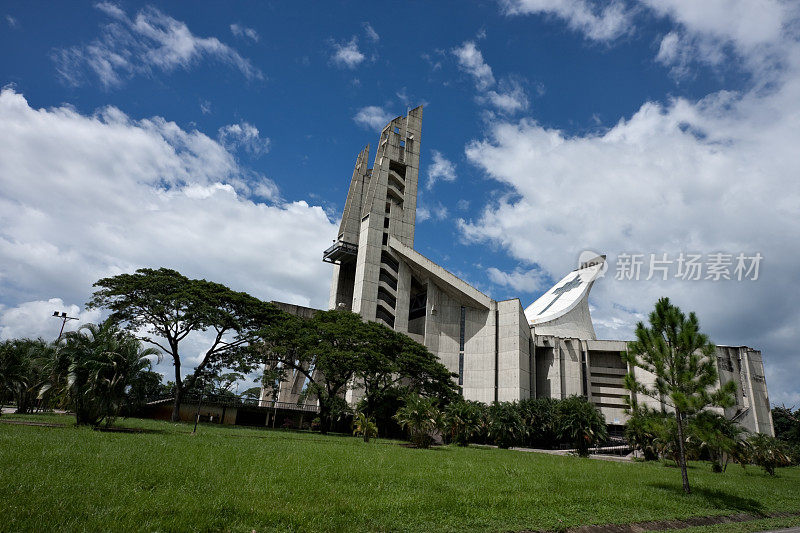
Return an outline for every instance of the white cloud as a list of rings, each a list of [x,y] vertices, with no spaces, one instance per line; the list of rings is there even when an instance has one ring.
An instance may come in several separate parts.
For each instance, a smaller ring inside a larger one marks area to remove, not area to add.
[[[483,91],[494,85],[495,81],[491,68],[484,60],[481,52],[472,41],[467,41],[452,51],[456,57],[460,68],[472,76],[479,91]]]
[[[486,272],[491,282],[504,287],[509,287],[517,291],[528,293],[539,291],[547,288],[547,280],[540,270],[535,269],[525,270],[518,268],[511,272],[505,272],[493,267],[489,267]]]
[[[4,335],[52,335],[52,298],[58,298],[68,313],[83,313],[77,304],[87,301],[96,279],[145,267],[172,267],[191,277],[217,281],[260,298],[294,302],[302,305],[325,306],[330,272],[319,256],[335,236],[337,226],[320,207],[302,202],[256,202],[252,198],[278,196],[273,182],[237,164],[236,159],[218,142],[199,131],[186,131],[161,117],[134,120],[112,106],[87,117],[67,106],[47,109],[32,109],[22,95],[7,87],[0,94],[0,220],[0,324]]]
[[[269,151],[271,140],[267,137],[260,137],[258,128],[246,122],[241,122],[236,124],[231,124],[224,126],[219,129],[218,136],[221,144],[228,150],[242,148],[252,155],[257,156],[263,155]]]
[[[389,122],[396,117],[379,106],[367,106],[358,110],[353,120],[358,124],[372,130],[380,130]]]
[[[366,56],[359,50],[358,45],[357,37],[354,36],[350,41],[343,43],[332,42],[333,52],[331,59],[337,66],[344,67],[351,69],[355,68],[365,60]]]
[[[439,202],[433,205],[424,204],[420,201],[417,205],[416,220],[417,223],[421,223],[430,220],[434,220],[438,221],[446,219],[449,213],[447,207]]]
[[[245,37],[250,39],[254,42],[259,42],[260,37],[255,29],[246,27],[236,23],[230,25],[230,29],[233,35],[237,37]]]
[[[204,58],[215,59],[235,67],[248,79],[263,79],[263,73],[232,48],[213,37],[198,37],[191,33],[186,24],[171,17],[152,7],[144,7],[131,19],[116,5],[105,2],[95,6],[114,20],[103,26],[103,36],[88,44],[56,50],[52,56],[59,76],[70,85],[83,85],[89,76],[96,76],[104,87],[120,86],[128,77],[139,74],[150,75],[154,69],[170,72],[178,68],[187,69]]]
[[[78,320],[67,320],[64,324],[64,332],[74,331],[82,324],[89,322],[97,323],[101,318],[101,310],[82,310],[82,306],[71,304],[65,304],[61,298],[52,298],[46,301],[42,300],[25,302],[13,308],[6,308],[0,305],[0,339],[6,339],[23,337],[36,338],[40,337],[46,340],[55,340],[61,331],[62,319],[51,316],[54,311],[66,312],[68,316]]]
[[[531,119],[494,121],[488,137],[468,144],[466,157],[490,177],[509,187],[509,194],[486,206],[478,220],[460,222],[464,237],[469,241],[498,243],[518,260],[539,265],[549,276],[557,278],[574,267],[579,251],[595,248],[608,253],[612,266],[619,252],[669,254],[674,259],[679,252],[761,253],[764,257],[762,275],[757,282],[616,281],[612,272],[596,284],[593,294],[599,336],[630,338],[635,321],[650,310],[657,297],[668,295],[685,309],[698,311],[703,327],[716,342],[749,345],[763,350],[773,403],[797,393],[797,385],[788,376],[800,373],[800,361],[793,357],[800,334],[800,311],[791,304],[800,298],[800,248],[800,191],[795,180],[800,163],[800,133],[796,118],[800,113],[800,48],[795,29],[791,39],[782,36],[749,49],[746,64],[755,73],[769,72],[770,91],[762,90],[763,77],[755,76],[752,89],[739,93],[722,90],[697,101],[678,99],[665,103],[645,102],[636,113],[603,132],[573,136],[540,125]],[[680,40],[689,30],[684,28],[661,44],[661,60],[680,63]],[[697,34],[696,43],[707,38]]]
[[[5,19],[8,25],[13,29],[14,29],[20,26],[19,25],[18,20],[14,17],[10,15],[5,15]]]
[[[672,21],[677,26],[662,39],[656,60],[670,67],[672,74],[677,77],[687,76],[693,63],[714,66],[738,67],[751,74],[754,80],[764,86],[769,86],[782,71],[786,61],[790,61],[786,56],[789,49],[786,44],[798,42],[797,28],[800,23],[800,5],[796,2],[783,2],[775,0],[710,0],[702,2],[691,2],[680,0],[667,0],[663,1],[641,0],[656,13]]]
[[[373,42],[377,42],[380,40],[380,36],[368,22],[364,22],[364,31],[368,38]]]
[[[431,189],[436,181],[444,181],[451,182],[456,180],[455,165],[445,157],[442,153],[437,150],[432,150],[432,163],[428,166],[427,183],[427,189]]]
[[[629,32],[632,28],[633,13],[627,9],[622,1],[600,2],[599,6],[592,2],[585,0],[501,0],[502,9],[506,15],[550,15],[564,20],[571,29],[580,32],[587,38],[598,41],[611,41]]]
[[[510,115],[526,110],[529,104],[528,98],[519,80],[510,78],[501,80],[499,84],[498,91],[491,90],[486,93],[485,99],[493,106],[501,112]]]
[[[485,61],[481,52],[471,40],[452,50],[458,61],[459,68],[468,73],[474,78],[475,86],[479,93],[475,100],[482,104],[488,103],[502,113],[509,115],[527,109],[529,103],[528,98],[522,86],[519,76],[502,78],[496,90],[490,88],[495,86],[496,81],[491,68]]]

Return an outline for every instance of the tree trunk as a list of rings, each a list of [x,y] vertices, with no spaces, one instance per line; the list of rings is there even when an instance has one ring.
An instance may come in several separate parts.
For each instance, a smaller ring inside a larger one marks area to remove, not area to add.
[[[686,494],[690,494],[691,490],[689,484],[686,460],[684,442],[683,417],[680,410],[676,409],[677,428],[679,444],[679,461],[681,472],[683,488]]]
[[[181,378],[181,368],[179,356],[173,355],[175,371],[175,395],[173,408],[173,412],[171,418],[171,422],[180,422],[180,407],[183,396],[183,384]],[[177,348],[176,345],[173,349],[173,353],[177,355]]]
[[[326,434],[329,432],[331,424],[331,410],[327,403],[327,402],[320,401],[320,431],[322,434]]]

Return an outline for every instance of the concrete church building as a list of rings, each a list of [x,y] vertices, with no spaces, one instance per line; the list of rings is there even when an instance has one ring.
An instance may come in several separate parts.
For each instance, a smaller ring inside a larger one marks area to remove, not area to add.
[[[525,309],[518,299],[496,301],[414,250],[414,238],[421,141],[422,106],[392,120],[381,132],[371,167],[369,145],[357,155],[337,240],[323,253],[323,260],[333,264],[329,308],[343,308],[360,314],[366,320],[381,322],[427,346],[449,370],[456,373],[465,398],[487,403],[541,397],[563,398],[575,394],[585,396],[600,409],[609,425],[622,425],[626,420],[623,380],[628,369],[619,354],[626,351],[627,342],[597,339],[587,303],[593,283],[606,266],[602,256],[586,261]],[[724,412],[749,430],[773,434],[773,430],[761,353],[745,346],[717,346],[717,362],[721,382],[737,381],[737,404]],[[282,383],[279,401],[295,401],[303,383]],[[654,376],[641,374],[639,380],[652,382]],[[291,312],[308,313],[309,309],[295,308]],[[357,394],[351,391],[347,398],[354,402]],[[653,405],[653,401],[643,397],[639,401]]]

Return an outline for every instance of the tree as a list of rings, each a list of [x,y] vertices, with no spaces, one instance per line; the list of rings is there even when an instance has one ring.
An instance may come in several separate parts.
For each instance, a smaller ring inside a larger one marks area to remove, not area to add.
[[[13,339],[0,342],[0,397],[9,394],[17,405],[16,413],[29,413],[34,409],[38,391],[43,379],[42,361],[46,359],[55,349],[54,345],[41,339]]]
[[[772,409],[772,416],[775,434],[775,437],[785,441],[796,446],[800,445],[800,409],[793,412],[792,409],[785,406],[779,406]]]
[[[371,437],[377,437],[378,433],[378,428],[373,419],[369,418],[364,412],[357,412],[354,417],[353,422],[353,435],[356,436],[360,435],[363,436],[364,442],[369,442]]]
[[[367,342],[369,349],[363,352],[363,357],[356,366],[355,377],[363,388],[362,408],[369,416],[378,417],[384,409],[382,404],[386,402],[390,404],[410,393],[436,398],[445,404],[459,397],[458,389],[453,380],[457,375],[452,373],[424,346],[404,334],[393,330],[382,324],[374,322],[365,322],[360,326],[363,330],[363,337]]]
[[[77,331],[66,334],[46,367],[49,374],[49,382],[42,387],[41,395],[53,394],[75,412],[77,425],[88,424],[97,427],[104,419],[107,425],[119,414],[125,404],[127,390],[131,383],[136,381],[140,373],[149,370],[151,366],[148,357],[161,354],[154,348],[143,348],[138,340],[130,334],[118,328],[113,321],[107,320],[100,325],[86,324]]]
[[[786,444],[782,441],[773,437],[761,433],[757,433],[748,438],[748,443],[750,447],[750,455],[752,462],[761,467],[771,476],[775,476],[775,469],[780,466],[787,466],[791,464],[792,460],[789,454]]]
[[[163,376],[160,373],[149,370],[142,370],[133,377],[129,382],[129,387],[126,393],[126,403],[123,413],[127,416],[137,413],[149,402],[161,399],[164,395],[166,387],[162,383]]]
[[[527,429],[517,404],[514,402],[493,402],[488,409],[488,436],[499,448],[508,448],[512,446],[521,444],[527,435]]]
[[[479,402],[464,400],[460,400],[451,403],[446,406],[444,413],[444,425],[452,442],[460,446],[467,446],[478,436],[486,431],[487,409],[485,405]]]
[[[309,320],[285,313],[259,332],[263,344],[250,351],[255,360],[267,365],[263,381],[277,389],[277,385],[286,378],[288,370],[293,369],[305,376],[307,383],[304,397],[316,397],[320,407],[320,429],[324,434],[330,430],[335,415],[341,404],[340,399],[371,347],[368,338],[364,337],[363,323],[359,315],[344,310],[319,311]]]
[[[409,394],[405,399],[405,403],[397,412],[395,417],[402,428],[408,431],[411,440],[418,448],[429,448],[433,440],[433,435],[442,425],[442,414],[436,407],[434,399],[421,396],[417,394]]]
[[[661,402],[675,412],[678,446],[678,460],[681,471],[683,488],[687,494],[691,492],[687,471],[685,447],[687,422],[708,406],[728,407],[734,402],[735,382],[730,382],[718,388],[715,346],[710,342],[707,336],[701,333],[697,317],[693,312],[686,316],[666,298],[660,298],[649,316],[649,328],[639,321],[636,328],[636,340],[628,344],[628,351],[623,357],[632,369],[625,377],[625,386],[634,395],[641,394]],[[637,381],[634,367],[639,367],[656,377],[651,386]]]
[[[589,454],[589,448],[607,439],[607,428],[603,416],[597,408],[584,397],[580,396],[571,396],[557,403],[556,410],[556,425],[558,434],[561,439],[574,445],[579,455],[586,458]]]
[[[658,437],[660,414],[652,411],[643,406],[641,406],[629,412],[629,418],[625,426],[624,433],[625,438],[632,447],[641,451],[645,461],[657,460],[658,456],[658,451],[656,445],[656,440]]]
[[[180,405],[186,389],[191,389],[200,374],[213,367],[233,367],[238,370],[249,370],[242,366],[241,349],[253,340],[255,331],[271,321],[278,311],[274,306],[242,292],[236,292],[223,285],[203,280],[190,279],[173,270],[143,268],[132,274],[123,274],[99,280],[93,285],[97,288],[86,308],[106,308],[112,311],[110,319],[136,334],[140,334],[140,339],[161,349],[173,359],[175,371],[175,395],[172,420],[178,422]],[[213,338],[201,361],[184,380],[181,370],[180,342],[193,332],[203,332],[213,330]]]
[[[714,472],[721,473],[725,471],[730,460],[735,460],[740,463],[744,463],[746,455],[745,447],[747,446],[745,438],[746,431],[743,427],[719,414],[709,411],[703,411],[694,418],[689,427],[691,438],[702,452],[706,453],[711,464]]]
[[[520,412],[527,430],[527,435],[525,440],[526,444],[534,447],[551,448],[557,439],[556,423],[555,416],[556,410],[559,400],[551,398],[532,398],[521,400],[518,405]]]
[[[364,399],[360,407],[368,417],[374,418],[382,413],[384,403],[394,404],[393,400],[409,392],[449,399],[458,395],[451,379],[452,375],[425,347],[405,336],[377,323],[366,322],[357,314],[342,310],[318,311],[310,320],[285,313],[259,332],[262,343],[250,351],[253,360],[265,365],[264,383],[275,392],[290,370],[301,373],[307,381],[304,397],[316,397],[320,406],[320,430],[326,433],[330,428],[339,401],[351,383],[363,387]]]

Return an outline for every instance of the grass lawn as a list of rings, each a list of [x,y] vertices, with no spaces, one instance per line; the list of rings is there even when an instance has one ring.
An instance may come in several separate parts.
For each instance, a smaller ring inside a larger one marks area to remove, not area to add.
[[[694,492],[688,496],[682,494],[679,470],[656,463],[622,463],[492,449],[446,447],[428,450],[410,449],[393,441],[377,440],[368,444],[351,437],[203,425],[193,437],[190,425],[131,419],[120,421],[119,426],[149,430],[141,433],[104,432],[70,426],[74,418],[55,415],[18,416],[4,414],[3,419],[21,419],[70,424],[66,428],[0,424],[0,530],[234,530],[350,531],[371,530],[416,531],[556,529],[574,525],[620,523],[722,514],[800,511],[800,468],[780,469],[777,477],[771,478],[755,467],[730,466],[726,474],[713,474],[706,463],[691,464],[690,477]]]

